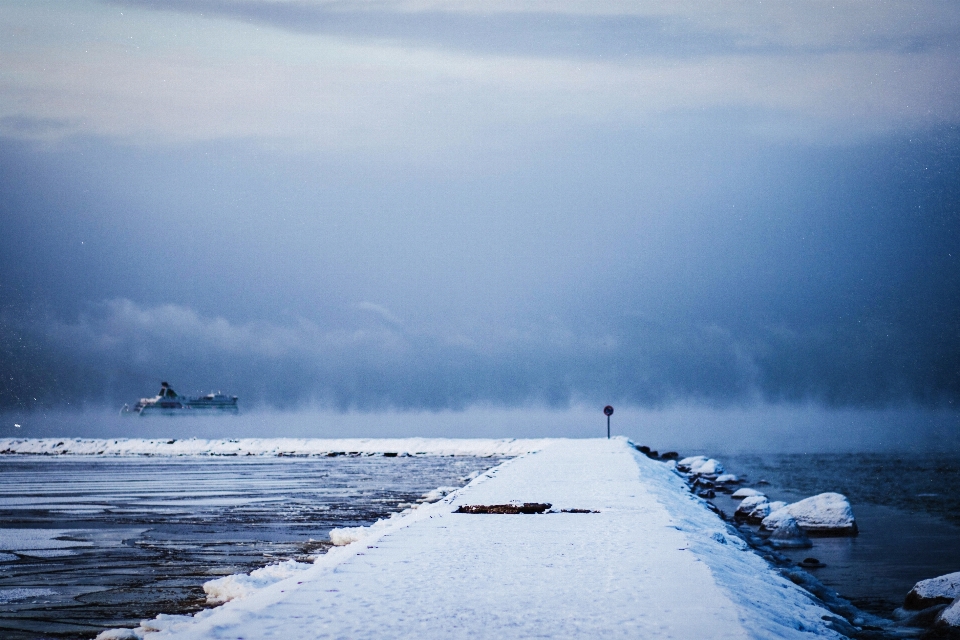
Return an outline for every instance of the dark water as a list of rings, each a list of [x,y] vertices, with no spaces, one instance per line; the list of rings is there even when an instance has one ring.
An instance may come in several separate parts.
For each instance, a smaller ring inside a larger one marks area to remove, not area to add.
[[[747,480],[742,485],[760,489],[773,500],[795,501],[818,493],[833,491],[846,495],[851,503],[861,533],[857,537],[813,538],[814,548],[784,552],[795,561],[814,556],[828,565],[823,568],[810,570],[822,581],[865,611],[889,617],[917,581],[960,570],[960,455],[798,454],[794,455],[735,455],[717,456],[729,471]],[[719,494],[713,502],[731,515],[739,503]]]
[[[468,475],[499,463],[498,459],[462,457],[371,457],[304,458],[224,458],[0,458],[0,608],[0,637],[9,640],[44,638],[91,638],[105,628],[134,626],[158,613],[189,613],[206,606],[201,584],[218,576],[249,571],[280,560],[295,559],[306,562],[327,549],[330,528],[368,525],[438,486],[463,486]]]

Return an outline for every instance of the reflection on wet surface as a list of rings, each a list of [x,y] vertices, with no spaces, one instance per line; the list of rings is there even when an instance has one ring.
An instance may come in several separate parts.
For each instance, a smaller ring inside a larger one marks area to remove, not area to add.
[[[471,473],[492,467],[500,461],[494,458],[343,456],[334,458],[282,459],[245,458],[133,459],[0,458],[0,636],[10,640],[45,638],[91,638],[104,628],[132,626],[159,613],[190,613],[206,606],[202,584],[216,576],[248,571],[286,558],[307,561],[326,550],[329,530],[336,527],[368,525],[438,486],[462,486]]]

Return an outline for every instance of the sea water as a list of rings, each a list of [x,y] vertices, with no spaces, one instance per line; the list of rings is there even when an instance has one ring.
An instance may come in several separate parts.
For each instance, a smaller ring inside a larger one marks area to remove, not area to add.
[[[202,584],[223,575],[246,572],[286,559],[309,561],[329,548],[330,528],[369,525],[440,486],[463,486],[472,474],[498,464],[497,458],[418,456],[405,457],[349,456],[315,458],[209,457],[179,458],[27,457],[0,457],[0,637],[10,640],[45,638],[92,638],[105,628],[137,626],[140,620],[162,613],[191,613],[207,606]]]
[[[835,492],[847,495],[859,527],[859,535],[852,537],[814,537],[812,549],[788,550],[781,552],[797,562],[813,556],[827,566],[808,570],[822,582],[863,610],[889,618],[917,581],[960,570],[960,455],[940,454],[852,454],[717,455],[729,472],[739,475],[744,482],[740,485],[760,490],[771,499],[792,502],[823,492]],[[739,502],[718,493],[713,502],[731,516]]]

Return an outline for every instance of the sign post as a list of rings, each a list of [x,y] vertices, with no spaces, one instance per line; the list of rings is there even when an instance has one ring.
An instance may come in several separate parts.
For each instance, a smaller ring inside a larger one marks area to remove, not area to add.
[[[603,411],[607,418],[607,438],[610,439],[610,418],[614,412],[614,408],[608,404]]]

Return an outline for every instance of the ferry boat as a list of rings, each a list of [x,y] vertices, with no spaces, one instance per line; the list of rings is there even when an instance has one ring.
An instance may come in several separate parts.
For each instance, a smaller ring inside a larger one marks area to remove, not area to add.
[[[196,415],[214,413],[238,413],[237,396],[228,396],[218,392],[194,397],[182,396],[176,393],[167,382],[162,382],[161,388],[157,396],[150,398],[141,398],[132,408],[125,404],[121,411],[121,415]]]

